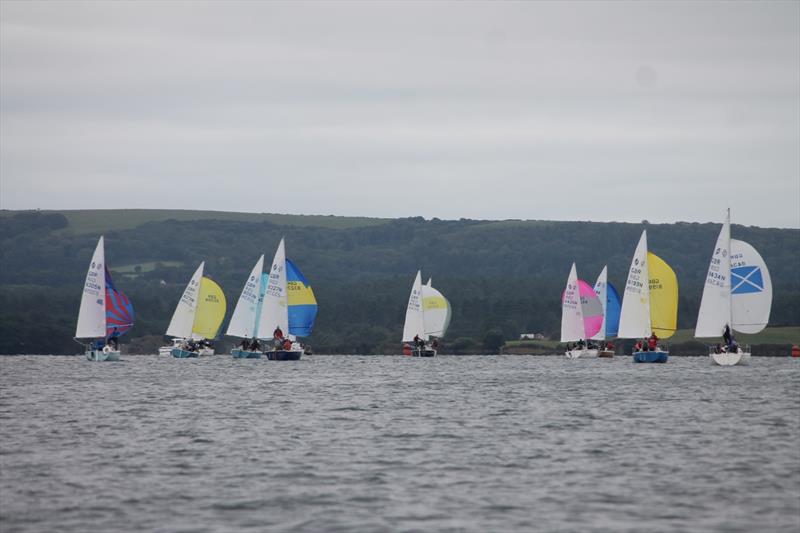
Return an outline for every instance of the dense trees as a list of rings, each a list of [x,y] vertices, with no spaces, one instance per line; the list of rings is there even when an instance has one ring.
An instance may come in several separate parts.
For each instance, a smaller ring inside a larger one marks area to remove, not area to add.
[[[429,276],[453,304],[453,318],[445,348],[463,352],[490,348],[486,340],[515,338],[521,332],[559,333],[560,297],[572,261],[577,263],[579,275],[591,283],[606,263],[609,268],[609,280],[621,290],[632,253],[644,225],[616,223],[525,221],[426,220],[415,218],[389,221],[382,224],[341,229],[226,220],[148,222],[132,229],[105,232],[107,261],[114,271],[116,284],[132,298],[139,318],[130,338],[157,338],[163,333],[185,283],[200,261],[206,260],[205,274],[219,282],[226,292],[230,314],[244,280],[261,252],[270,261],[280,237],[286,237],[287,253],[311,281],[321,308],[311,343],[317,353],[397,353],[408,292],[416,270],[421,268],[426,282]],[[78,347],[72,341],[81,288],[87,265],[99,234],[73,234],[60,213],[21,212],[0,217],[0,354],[43,351],[73,354]],[[678,223],[667,225],[647,225],[650,248],[674,268],[680,282],[679,327],[693,327],[708,261],[719,224]],[[733,236],[750,242],[762,253],[771,271],[775,292],[771,321],[775,326],[800,324],[800,279],[795,266],[800,253],[800,231],[733,226]]]

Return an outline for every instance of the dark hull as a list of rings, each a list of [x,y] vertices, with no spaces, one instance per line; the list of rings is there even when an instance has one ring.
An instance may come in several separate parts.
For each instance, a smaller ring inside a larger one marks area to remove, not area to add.
[[[668,352],[658,350],[656,351],[634,352],[633,356],[634,362],[639,363],[666,363],[668,359]]]
[[[300,360],[303,351],[290,351],[280,350],[278,351],[267,351],[265,354],[268,360],[281,361],[289,361]]]

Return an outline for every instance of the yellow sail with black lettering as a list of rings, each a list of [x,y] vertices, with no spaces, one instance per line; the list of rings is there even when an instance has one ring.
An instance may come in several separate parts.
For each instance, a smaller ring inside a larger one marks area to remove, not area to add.
[[[676,274],[668,264],[651,252],[647,252],[647,260],[649,275],[650,305],[650,318],[652,330],[661,338],[667,338],[673,335],[677,327],[678,295],[678,284]]]
[[[198,339],[202,338],[209,339],[215,339],[226,314],[226,300],[223,292],[220,286],[212,280],[202,276],[197,307],[192,329],[192,337]]]

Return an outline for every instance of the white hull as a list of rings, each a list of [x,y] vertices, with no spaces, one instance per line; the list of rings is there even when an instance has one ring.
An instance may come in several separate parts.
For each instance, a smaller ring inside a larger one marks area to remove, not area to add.
[[[92,361],[120,361],[120,350],[87,350],[85,353],[87,360]]]
[[[730,353],[726,352],[720,353],[711,353],[710,357],[713,363],[720,366],[749,365],[750,363],[751,353],[739,350],[738,353]]]
[[[598,355],[598,349],[576,349],[574,350],[569,350],[565,352],[565,356],[569,359],[586,358],[596,358]]]

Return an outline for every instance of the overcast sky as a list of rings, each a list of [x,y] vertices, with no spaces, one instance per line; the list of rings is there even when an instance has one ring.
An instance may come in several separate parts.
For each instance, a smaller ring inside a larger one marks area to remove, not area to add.
[[[735,223],[800,228],[800,2],[427,2],[379,3],[357,2],[18,2],[3,0],[0,13],[0,207],[61,209],[115,207],[199,209],[392,217],[652,221],[721,221],[728,205]]]

